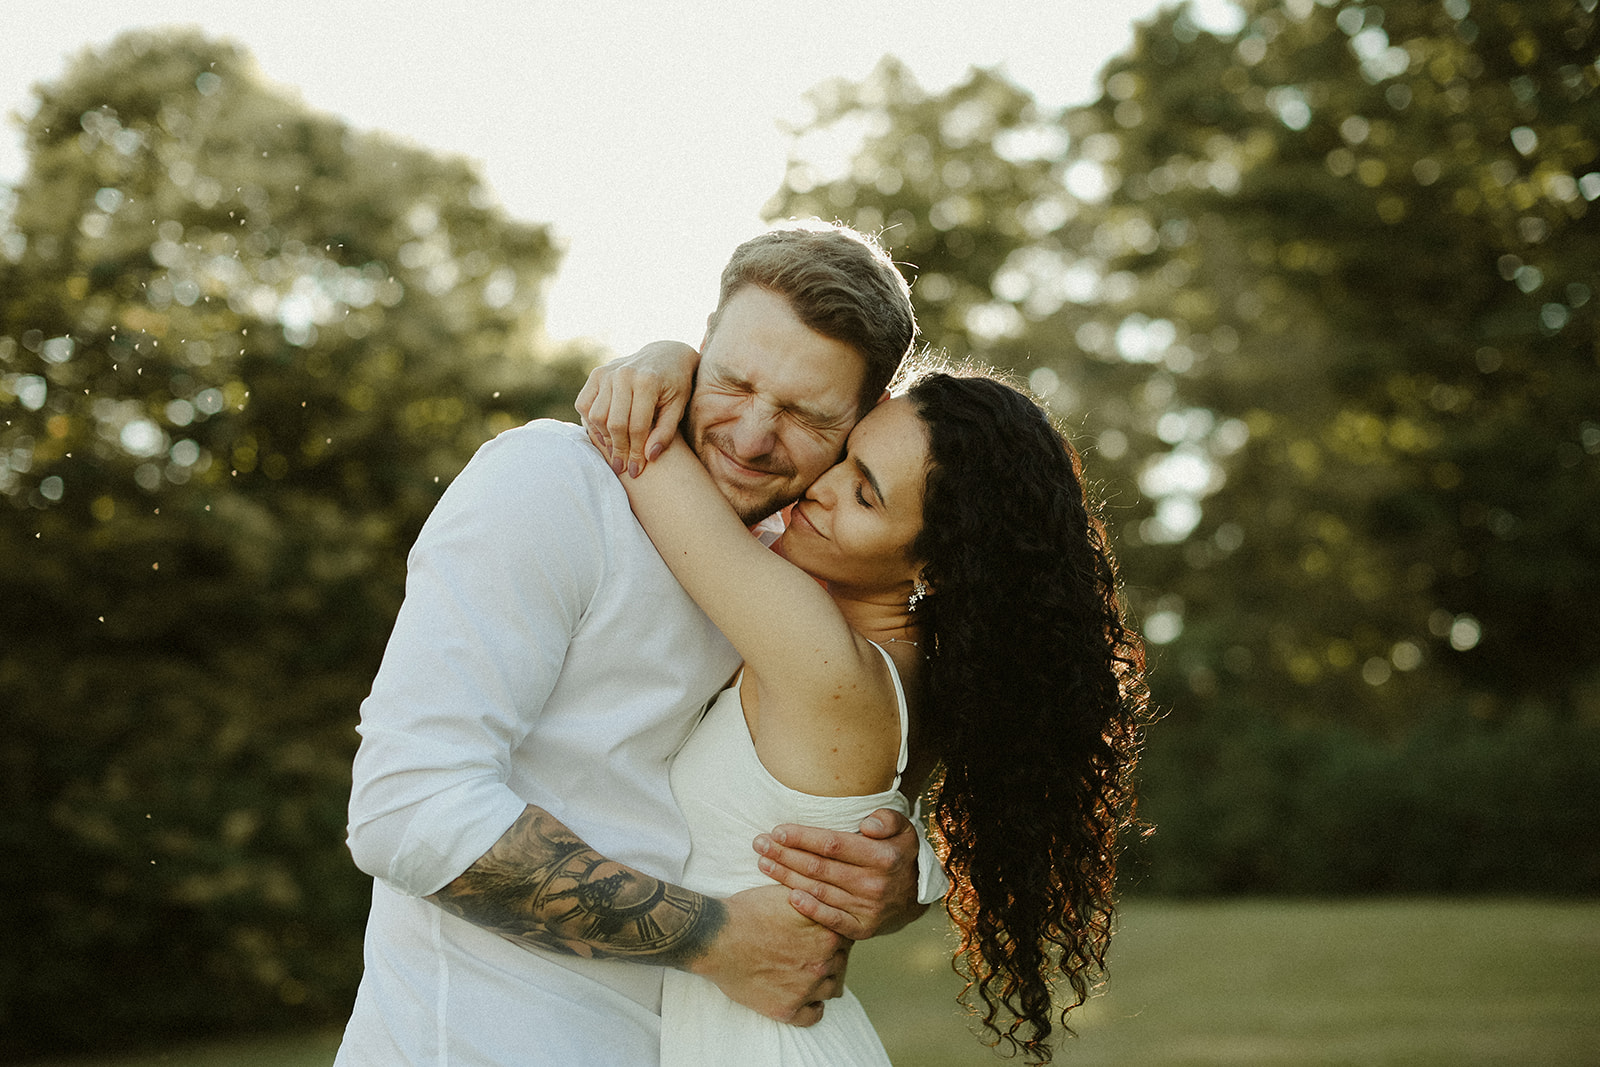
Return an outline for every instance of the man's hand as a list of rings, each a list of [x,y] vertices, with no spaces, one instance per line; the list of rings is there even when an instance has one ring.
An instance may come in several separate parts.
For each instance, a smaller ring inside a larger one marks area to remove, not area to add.
[[[605,454],[617,475],[626,470],[635,477],[672,442],[689,401],[700,354],[690,346],[678,342],[662,341],[651,343],[629,357],[604,364],[592,371],[573,404],[596,446]]]
[[[773,886],[748,889],[724,900],[727,920],[704,952],[686,965],[685,970],[708,977],[730,998],[778,1021],[798,1026],[812,1026],[822,1018],[825,1001],[842,994],[851,942],[802,917],[791,906],[783,887]]]
[[[465,872],[428,899],[457,916],[525,947],[593,959],[616,959],[678,968],[710,978],[732,999],[782,1022],[808,1027],[821,1019],[825,1000],[841,995],[851,942],[802,916],[789,903],[790,892],[780,886],[760,886],[720,901],[662,881],[599,855],[546,810],[530,805],[494,846]]]
[[[859,835],[786,824],[754,839],[761,871],[791,889],[790,902],[798,912],[851,941],[897,931],[922,914],[927,906],[917,902],[919,838],[912,823],[893,809],[880,809],[863,820]]]

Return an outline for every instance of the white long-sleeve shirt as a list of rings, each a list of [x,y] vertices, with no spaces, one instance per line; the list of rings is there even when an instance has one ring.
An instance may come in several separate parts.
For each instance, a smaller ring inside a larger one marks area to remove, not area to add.
[[[673,882],[679,879],[690,842],[668,786],[668,764],[706,703],[738,666],[739,656],[678,585],[635,520],[620,484],[576,425],[542,420],[503,434],[484,446],[443,495],[409,555],[406,597],[369,698],[363,703],[350,812],[350,847],[358,865],[376,879],[366,943],[366,970],[338,1064],[512,1067],[523,1064],[654,1063],[657,1054],[660,969],[633,963],[575,959],[518,947],[421,899],[449,883],[489,849],[530,803],[548,810],[601,854]]]

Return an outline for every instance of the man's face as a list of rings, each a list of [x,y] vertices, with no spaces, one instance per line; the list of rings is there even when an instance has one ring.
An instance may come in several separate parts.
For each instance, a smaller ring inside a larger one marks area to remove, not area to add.
[[[852,346],[826,337],[805,326],[794,314],[787,299],[756,286],[744,286],[728,300],[706,340],[688,413],[689,440],[717,485],[747,524],[753,524],[793,501],[839,457],[846,437],[857,420],[857,403],[865,372],[864,361]]]

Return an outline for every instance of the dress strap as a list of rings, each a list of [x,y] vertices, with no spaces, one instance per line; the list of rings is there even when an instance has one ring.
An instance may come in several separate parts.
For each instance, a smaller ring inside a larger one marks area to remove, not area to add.
[[[901,679],[893,658],[884,646],[874,642],[870,642],[882,655],[888,667],[895,691],[900,725],[900,744],[895,776],[891,789],[898,789],[902,776],[908,762],[909,716],[908,706]]]

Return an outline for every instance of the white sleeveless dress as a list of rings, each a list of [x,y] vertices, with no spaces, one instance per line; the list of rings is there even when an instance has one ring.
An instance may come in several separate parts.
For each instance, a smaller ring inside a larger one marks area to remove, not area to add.
[[[670,772],[672,791],[690,829],[691,851],[681,883],[689,889],[724,897],[751,887],[776,884],[758,871],[752,838],[786,822],[854,832],[867,814],[886,807],[909,815],[909,804],[897,789],[907,761],[908,716],[905,696],[891,657],[877,645],[889,666],[899,708],[901,741],[893,787],[879,794],[855,797],[820,797],[795,791],[775,780],[760,762],[744,718],[737,681],[718,695],[675,758]],[[670,968],[665,975],[662,1008],[662,1067],[884,1067],[891,1063],[859,1000],[849,991],[827,1002],[821,1022],[806,1029],[779,1023],[728,999],[710,980]]]

